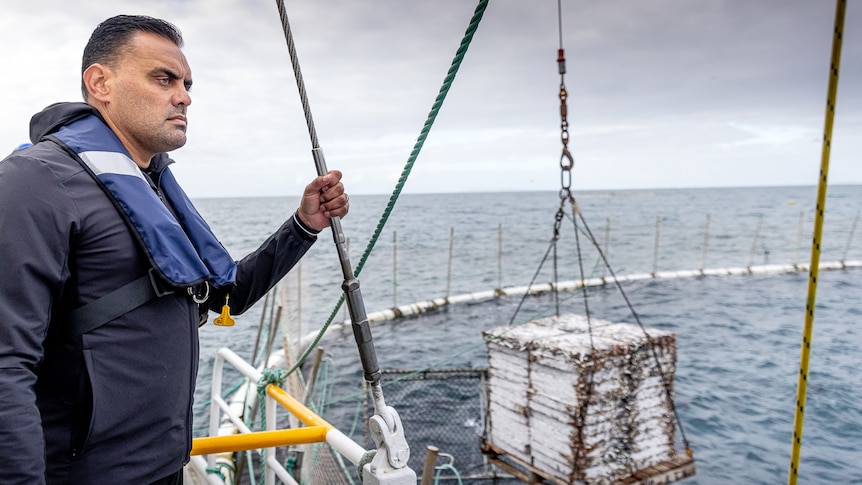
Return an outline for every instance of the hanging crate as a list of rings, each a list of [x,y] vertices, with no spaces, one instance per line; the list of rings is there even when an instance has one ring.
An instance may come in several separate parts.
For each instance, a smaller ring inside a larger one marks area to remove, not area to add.
[[[533,321],[518,327],[498,327],[484,332],[489,353],[488,420],[485,448],[491,455],[507,457],[535,474],[558,483],[610,484],[617,483],[640,483],[625,480],[650,474],[649,470],[685,467],[685,471],[669,474],[678,478],[660,482],[665,483],[694,474],[694,462],[686,456],[678,456],[674,444],[675,431],[672,398],[672,386],[676,361],[676,341],[673,333],[654,329],[642,330],[637,326],[592,319],[590,327],[583,316],[569,314]]]

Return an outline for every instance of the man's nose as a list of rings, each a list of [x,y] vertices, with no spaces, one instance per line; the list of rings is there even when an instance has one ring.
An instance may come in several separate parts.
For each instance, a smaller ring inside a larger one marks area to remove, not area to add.
[[[180,87],[174,97],[174,105],[181,105],[189,106],[192,102],[190,94],[184,87]]]

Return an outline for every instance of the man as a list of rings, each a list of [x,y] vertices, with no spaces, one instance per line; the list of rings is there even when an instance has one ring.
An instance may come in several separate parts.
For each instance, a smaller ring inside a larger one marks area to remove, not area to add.
[[[85,49],[82,66],[82,91],[86,103],[62,103],[50,106],[30,120],[33,146],[17,150],[0,163],[0,407],[0,483],[108,483],[115,484],[178,483],[191,446],[192,399],[198,363],[198,327],[207,312],[229,305],[233,313],[241,313],[268,291],[301,258],[333,217],[347,215],[348,206],[339,171],[315,178],[305,189],[299,208],[257,251],[234,263],[194,209],[167,167],[172,162],[165,153],[185,145],[192,74],[182,51],[182,36],[170,23],[147,17],[118,15],[98,25]]]

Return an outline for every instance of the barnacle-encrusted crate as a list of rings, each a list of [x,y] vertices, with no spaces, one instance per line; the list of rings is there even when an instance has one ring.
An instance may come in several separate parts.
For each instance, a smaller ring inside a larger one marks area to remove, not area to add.
[[[672,385],[675,371],[676,345],[674,333],[654,329],[643,330],[638,326],[592,319],[589,327],[584,316],[567,314],[533,321],[519,327],[499,327],[484,332],[489,354],[489,440],[492,445],[533,468],[566,483],[607,484],[630,476],[637,472],[675,457]]]

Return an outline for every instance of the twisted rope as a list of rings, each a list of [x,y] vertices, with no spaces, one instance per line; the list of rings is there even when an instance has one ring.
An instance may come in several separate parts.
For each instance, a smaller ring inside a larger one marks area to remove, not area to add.
[[[354,276],[358,277],[373,249],[397,201],[422,148],[440,109],[449,91],[488,4],[488,0],[479,0],[471,20],[442,85],[416,141],[406,164],[398,180],[373,234],[368,243],[364,252],[354,270]],[[345,296],[342,294],[322,327],[311,343],[288,371],[288,373],[292,373],[301,366],[311,352],[317,345],[335,318],[345,300]]]

